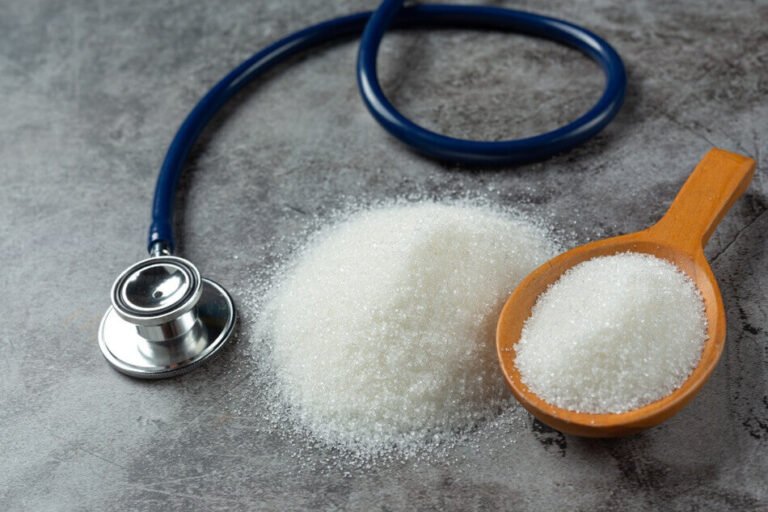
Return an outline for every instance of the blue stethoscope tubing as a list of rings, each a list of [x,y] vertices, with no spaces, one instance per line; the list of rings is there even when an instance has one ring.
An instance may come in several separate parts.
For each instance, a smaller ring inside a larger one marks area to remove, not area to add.
[[[365,104],[375,119],[392,135],[419,152],[440,160],[471,165],[503,165],[543,159],[581,144],[601,131],[617,114],[623,102],[626,86],[626,72],[620,56],[606,41],[586,29],[565,21],[522,11],[488,6],[431,4],[403,6],[403,0],[384,0],[375,11],[358,13],[325,21],[288,35],[259,51],[232,70],[206,93],[184,120],[169,147],[156,183],[148,242],[150,253],[159,245],[169,252],[174,251],[173,216],[177,185],[192,147],[206,125],[223,105],[246,85],[275,66],[298,53],[330,41],[362,33],[357,62],[358,87]],[[605,74],[605,88],[599,100],[591,109],[573,121],[552,131],[526,138],[500,141],[475,141],[448,137],[428,130],[407,119],[388,101],[379,83],[376,68],[378,50],[385,32],[390,28],[426,27],[426,26],[465,27],[500,29],[548,39],[576,48],[597,62]]]

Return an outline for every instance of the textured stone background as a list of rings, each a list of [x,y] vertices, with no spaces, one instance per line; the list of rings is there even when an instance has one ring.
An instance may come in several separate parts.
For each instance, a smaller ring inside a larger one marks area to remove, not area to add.
[[[422,191],[440,198],[472,193],[539,212],[578,242],[639,229],[659,218],[698,159],[715,144],[757,158],[760,166],[750,190],[725,219],[707,248],[726,301],[729,326],[726,351],[709,383],[691,405],[665,425],[629,439],[602,441],[567,438],[525,417],[518,424],[488,432],[482,440],[457,444],[443,459],[384,463],[371,468],[326,464],[334,452],[274,433],[261,412],[266,406],[254,380],[260,362],[252,357],[252,311],[245,307],[238,338],[215,363],[182,378],[151,384],[128,379],[110,369],[96,348],[96,332],[114,275],[141,256],[155,174],[174,130],[195,101],[224,72],[267,42],[322,18],[372,7],[374,1],[100,1],[10,0],[0,8],[0,344],[0,508],[5,511],[90,510],[422,509],[609,510],[768,510],[768,262],[766,252],[768,174],[768,4],[764,2],[644,2],[544,0],[502,3],[573,20],[606,37],[625,58],[629,74],[628,98],[620,115],[600,137],[565,155],[515,169],[467,171],[420,158],[383,133],[364,110],[353,81],[355,42],[325,48],[250,88],[204,137],[183,184],[178,216],[180,251],[247,305],[254,275],[279,254],[313,214],[326,215],[350,197],[387,198]],[[400,33],[387,38],[379,61],[385,88],[398,106],[421,123],[450,134],[489,139],[534,133],[572,118],[596,99],[602,79],[595,66],[572,50],[514,35],[452,31]]]

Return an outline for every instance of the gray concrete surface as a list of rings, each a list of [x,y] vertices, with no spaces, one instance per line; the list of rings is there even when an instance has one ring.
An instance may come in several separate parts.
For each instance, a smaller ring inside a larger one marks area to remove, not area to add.
[[[198,97],[224,72],[265,43],[316,20],[373,6],[372,1],[101,1],[9,0],[0,7],[0,415],[0,509],[5,511],[114,510],[481,510],[768,510],[768,261],[766,253],[768,174],[768,3],[755,1],[711,2],[527,1],[502,3],[573,20],[608,38],[625,58],[630,78],[627,102],[617,120],[596,139],[571,153],[515,169],[470,171],[444,166],[417,156],[383,133],[363,108],[354,87],[354,42],[324,48],[249,89],[203,138],[184,180],[177,221],[181,253],[228,287],[244,308],[238,338],[217,361],[185,377],[150,384],[123,377],[107,366],[96,346],[96,330],[115,274],[142,256],[154,178],[173,131]],[[691,405],[666,424],[632,438],[600,441],[571,438],[549,430],[528,418],[449,448],[442,458],[381,463],[367,468],[334,459],[334,452],[295,436],[279,435],[264,417],[265,395],[260,392],[251,300],[255,276],[289,245],[313,212],[324,217],[351,197],[386,198],[421,192],[440,197],[479,193],[544,215],[578,242],[639,229],[660,216],[697,160],[714,145],[757,157],[760,166],[751,188],[723,222],[707,248],[727,306],[728,338],[724,356],[709,383]],[[596,99],[602,78],[594,65],[571,50],[513,35],[451,31],[398,34],[386,39],[380,62],[385,88],[399,107],[422,123],[450,134],[492,139],[541,131],[573,117]]]

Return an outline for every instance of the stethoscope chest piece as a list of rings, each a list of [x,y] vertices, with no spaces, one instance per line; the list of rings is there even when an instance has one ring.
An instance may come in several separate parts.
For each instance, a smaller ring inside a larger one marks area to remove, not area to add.
[[[107,361],[118,371],[134,377],[152,379],[171,377],[192,370],[216,354],[232,335],[236,318],[234,304],[228,293],[217,283],[201,277],[197,268],[185,259],[172,256],[157,256],[138,262],[119,275],[112,288],[111,306],[103,317],[99,330],[99,345]]]

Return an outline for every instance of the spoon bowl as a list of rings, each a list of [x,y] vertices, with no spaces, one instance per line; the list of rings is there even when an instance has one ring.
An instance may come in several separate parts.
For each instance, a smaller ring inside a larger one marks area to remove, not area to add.
[[[695,396],[714,369],[724,346],[726,327],[724,306],[717,282],[704,254],[703,248],[723,216],[748,186],[754,173],[755,162],[751,159],[715,147],[707,153],[687,180],[664,217],[654,225],[642,231],[592,242],[563,253],[538,267],[519,284],[502,309],[497,328],[497,352],[505,379],[514,395],[527,410],[542,422],[565,433],[588,437],[613,437],[629,435],[659,424],[678,412]],[[698,364],[681,386],[667,396],[644,406],[622,413],[588,413],[569,410],[548,403],[531,391],[522,380],[515,363],[516,354],[515,347],[521,336],[523,327],[539,297],[570,268],[592,258],[624,252],[646,253],[673,263],[695,283],[703,299],[707,324],[707,337]]]

